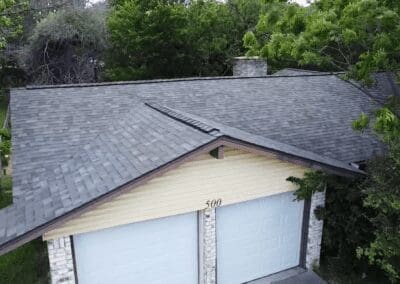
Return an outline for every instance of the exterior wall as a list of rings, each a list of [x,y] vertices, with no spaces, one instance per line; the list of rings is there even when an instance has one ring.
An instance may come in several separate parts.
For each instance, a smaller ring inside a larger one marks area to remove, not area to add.
[[[200,272],[199,270],[200,278],[200,283],[205,284],[216,284],[216,262],[217,258],[216,253],[216,209],[207,209],[200,212],[199,217],[199,257]]]
[[[233,75],[234,76],[245,77],[249,77],[266,76],[267,74],[267,62],[264,60],[260,58],[256,57],[236,57],[238,58],[234,58]]]
[[[286,181],[286,177],[293,176],[302,177],[306,168],[287,162],[279,160],[272,156],[267,157],[232,149],[225,149],[225,159],[216,159],[207,154],[199,157],[159,177],[155,178],[147,183],[123,194],[66,223],[62,226],[45,234],[43,239],[50,239],[77,234],[130,223],[202,210],[206,208],[206,200],[222,199],[222,206],[267,196],[283,192],[292,191],[296,188],[292,183]]]
[[[51,282],[53,284],[75,284],[75,275],[74,266],[73,255],[70,237],[62,237],[47,241],[48,249],[49,262],[50,266]]]
[[[306,267],[311,269],[315,266],[319,266],[321,246],[323,227],[323,221],[316,218],[314,211],[319,206],[323,207],[325,204],[325,192],[317,192],[312,196],[310,209],[310,213],[308,233],[307,247],[306,258]]]

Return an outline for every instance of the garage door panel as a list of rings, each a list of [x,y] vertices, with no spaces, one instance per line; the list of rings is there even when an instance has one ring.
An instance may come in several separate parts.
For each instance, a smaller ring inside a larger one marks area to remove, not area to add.
[[[217,209],[217,265],[218,269],[217,276],[219,284],[226,284],[241,283],[252,280],[286,269],[299,265],[300,255],[301,231],[303,211],[303,202],[294,201],[293,193],[289,192],[269,197],[223,207]]]
[[[132,224],[74,236],[75,255],[77,263],[78,280],[80,284],[93,283],[112,283],[116,284],[123,283],[180,283],[184,284],[191,283],[197,283],[198,279],[197,226],[197,213],[192,213]]]

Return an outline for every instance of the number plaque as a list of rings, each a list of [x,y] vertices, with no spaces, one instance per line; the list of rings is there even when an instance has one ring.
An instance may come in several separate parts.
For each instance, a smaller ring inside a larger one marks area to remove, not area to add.
[[[222,204],[222,199],[214,199],[210,200],[207,200],[206,202],[207,208],[216,208],[221,206]]]

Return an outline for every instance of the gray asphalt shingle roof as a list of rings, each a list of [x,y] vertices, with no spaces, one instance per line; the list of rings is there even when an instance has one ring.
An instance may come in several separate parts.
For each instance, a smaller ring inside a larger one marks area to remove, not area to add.
[[[114,120],[106,127],[89,141],[84,144],[63,162],[57,162],[51,167],[38,171],[35,176],[30,176],[31,180],[25,184],[19,183],[19,195],[12,206],[0,211],[0,245],[17,237],[94,199],[139,177],[217,138],[216,137],[202,132],[152,110],[141,103],[136,103],[131,109]]]
[[[366,91],[376,100],[381,103],[385,103],[389,97],[394,96],[400,96],[400,91],[398,86],[396,83],[396,78],[394,73],[388,72],[380,72],[373,75],[374,83],[371,87],[366,88]]]
[[[347,162],[360,161],[370,158],[379,148],[379,142],[372,136],[358,134],[351,129],[351,123],[363,112],[368,113],[377,107],[378,103],[357,88],[334,75],[315,76],[275,77],[244,79],[204,80],[200,81],[157,84],[132,85],[126,89],[146,100],[155,100],[160,104],[191,113],[247,132],[265,137],[325,156]]]
[[[333,73],[328,72],[321,72],[312,70],[308,70],[291,68],[284,68],[286,69],[282,69],[272,74],[274,76],[293,76],[312,75],[331,74]]]
[[[372,135],[355,133],[351,128],[351,122],[363,112],[369,113],[379,106],[377,102],[357,88],[333,75],[322,74],[318,76],[274,76],[258,78],[211,78],[149,81],[125,83],[19,89],[13,90],[11,96],[11,110],[13,157],[13,179],[14,205],[0,211],[0,250],[4,251],[10,243],[86,204],[205,145],[225,136],[233,138],[280,153],[346,171],[357,171],[349,166],[349,162],[368,159],[381,150],[380,144]]]

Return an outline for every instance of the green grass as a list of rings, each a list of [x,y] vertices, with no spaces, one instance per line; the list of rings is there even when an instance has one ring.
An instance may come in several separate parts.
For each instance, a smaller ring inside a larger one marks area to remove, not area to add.
[[[10,176],[2,176],[0,179],[0,209],[5,207],[12,204],[12,177]]]
[[[0,283],[27,284],[25,283],[37,284],[48,283],[48,275],[49,267],[46,247],[41,239],[37,239],[20,247],[15,250],[0,257]]]
[[[4,123],[4,121],[6,117],[9,100],[8,96],[4,95],[3,92],[0,91],[0,128],[2,128]]]
[[[0,208],[3,208],[11,204],[12,202],[12,195],[11,191],[4,191],[0,192]]]
[[[27,284],[25,283],[36,284],[48,283],[49,266],[46,246],[44,242],[39,238],[28,243],[0,257],[0,283]],[[11,177],[5,176],[0,179],[0,208],[6,207],[12,203],[12,190]]]

